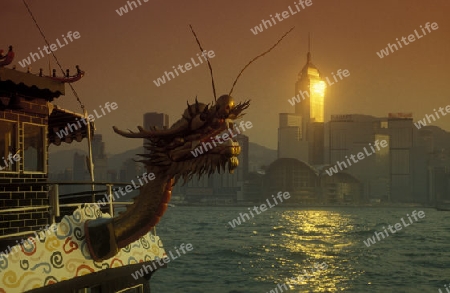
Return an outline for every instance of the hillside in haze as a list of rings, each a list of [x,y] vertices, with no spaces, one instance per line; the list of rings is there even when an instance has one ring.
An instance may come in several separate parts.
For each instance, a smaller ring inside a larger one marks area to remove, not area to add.
[[[71,150],[55,151],[50,151],[49,158],[49,173],[58,173],[64,171],[64,170],[73,168],[73,158],[75,153],[87,155],[87,151],[76,149]],[[277,158],[277,151],[265,147],[251,142],[249,144],[249,171],[253,171],[253,167],[258,169],[262,166],[267,166]],[[141,154],[145,151],[142,146],[117,154],[108,154],[108,168],[114,170],[120,170],[120,169],[125,161],[131,159],[140,159],[136,154]]]
[[[450,151],[450,132],[448,132],[436,126],[425,126],[427,127],[423,127],[419,130],[422,132],[428,131],[432,133],[434,138],[434,144],[433,142],[434,150],[435,151],[441,151],[445,150],[446,152]]]
[[[263,166],[268,166],[277,159],[277,151],[255,143],[251,142],[249,144],[249,170],[250,172],[258,170]],[[54,151],[50,151],[49,162],[49,169],[50,173],[57,173],[73,167],[73,157],[75,153],[86,155],[88,151],[77,149],[72,150]],[[144,148],[141,146],[118,154],[108,154],[108,161],[109,169],[118,170],[122,167],[122,165],[126,160],[133,159],[139,160],[139,156],[135,154],[140,154],[144,152]],[[434,134],[434,147],[435,151],[440,150],[444,150],[448,152],[450,147],[450,133],[436,126],[426,126],[421,129],[420,132],[428,131]]]
[[[52,151],[50,149],[48,161],[49,163],[49,173],[58,173],[63,171],[67,169],[72,169],[73,167],[73,158],[75,153],[82,154],[86,156],[87,155],[87,151],[82,150],[78,149],[72,149],[74,150]]]
[[[256,143],[250,142],[249,145],[249,170],[250,172],[255,171],[254,168],[258,169],[262,166],[268,166],[274,161],[277,159],[277,150],[270,149],[264,146],[262,146]]]

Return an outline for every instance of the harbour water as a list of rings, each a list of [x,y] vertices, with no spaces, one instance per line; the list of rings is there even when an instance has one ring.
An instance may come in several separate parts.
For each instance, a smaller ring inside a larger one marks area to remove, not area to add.
[[[152,292],[161,293],[241,293],[290,292],[369,292],[416,293],[445,291],[444,286],[450,284],[450,212],[442,212],[426,208],[341,208],[306,208],[276,207],[268,210],[232,229],[228,222],[247,211],[247,207],[185,207],[177,206],[168,209],[157,228],[157,234],[161,237],[166,251],[179,248],[181,243],[191,243],[194,249],[170,262],[167,267],[155,273],[151,281]],[[413,210],[423,210],[426,216],[396,232],[384,238],[367,248],[363,241],[390,226],[401,222],[402,217],[407,221]],[[327,264],[326,269],[314,269],[316,264]],[[309,276],[296,281],[289,280],[306,274]],[[283,283],[289,288],[280,287]]]

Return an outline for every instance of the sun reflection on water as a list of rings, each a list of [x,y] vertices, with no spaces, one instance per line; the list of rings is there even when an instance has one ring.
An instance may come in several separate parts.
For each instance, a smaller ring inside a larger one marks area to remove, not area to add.
[[[342,261],[342,257],[338,258],[335,256],[342,255],[348,249],[354,245],[349,239],[348,235],[352,233],[355,228],[350,217],[337,212],[331,211],[300,210],[302,211],[284,211],[281,215],[280,221],[285,228],[281,234],[281,238],[277,241],[280,248],[286,251],[285,256],[291,256],[288,258],[278,258],[277,260],[280,266],[286,266],[290,268],[286,273],[291,274],[278,281],[289,284],[291,290],[305,290],[304,285],[308,284],[310,288],[314,288],[314,292],[336,292],[339,283],[339,290],[345,290],[344,283],[348,284],[350,280],[354,277],[354,271],[349,260]],[[321,270],[314,267],[314,265],[326,263],[326,269]],[[296,278],[304,275],[308,277],[292,280],[288,280],[291,278]]]

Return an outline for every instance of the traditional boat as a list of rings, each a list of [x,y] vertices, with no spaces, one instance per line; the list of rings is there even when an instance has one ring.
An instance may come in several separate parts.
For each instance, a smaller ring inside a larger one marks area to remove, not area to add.
[[[85,116],[58,107],[52,104],[53,100],[65,94],[65,79],[55,79],[1,67],[0,72],[0,164],[0,293],[34,292],[150,292],[149,278],[158,269],[162,267],[156,260],[164,258],[166,254],[160,238],[155,233],[154,229],[147,232],[117,251],[113,257],[100,261],[95,260],[89,251],[84,227],[87,221],[106,220],[114,216],[114,208],[132,203],[112,202],[112,193],[120,184],[108,182],[49,182],[48,177],[48,146],[84,140],[93,134],[93,122],[83,125],[60,139],[56,134],[69,123],[74,123]],[[84,187],[84,191],[73,194],[60,194],[61,187],[69,184]],[[106,194],[109,199],[105,207],[101,207],[93,202]],[[152,268],[141,275],[134,274],[146,265]],[[77,77],[83,76],[82,72],[78,70]],[[92,191],[91,185],[96,185],[96,191]]]
[[[249,105],[249,101],[236,104],[230,94],[220,96],[213,105],[196,102],[187,107],[181,119],[167,129],[137,127],[139,132],[126,132],[113,127],[117,134],[130,138],[148,139],[149,143],[146,147],[151,153],[141,155],[148,174],[152,174],[139,189],[139,194],[123,213],[116,216],[113,210],[114,204],[126,204],[113,201],[114,182],[48,182],[48,146],[52,144],[59,145],[63,142],[69,143],[91,137],[93,128],[90,123],[82,124],[78,120],[87,116],[60,109],[50,102],[64,94],[64,80],[57,80],[0,67],[0,99],[3,105],[0,111],[0,154],[4,154],[4,166],[0,161],[0,192],[3,203],[0,214],[0,292],[109,292],[150,292],[149,280],[153,273],[167,264],[168,257],[154,228],[166,210],[170,200],[172,185],[179,179],[189,180],[195,175],[210,174],[220,170],[232,172],[238,167],[239,143],[230,139],[201,156],[193,156],[191,150],[211,137],[227,132],[235,127],[234,120],[240,118]],[[86,191],[61,195],[58,189],[65,184],[102,185],[105,189]],[[108,198],[109,213],[105,213],[96,204],[99,195]],[[63,137],[59,136],[68,123],[76,126]],[[91,200],[78,200],[87,195]]]
[[[79,80],[84,76],[85,72],[81,70],[80,69],[78,65],[76,66],[77,74],[70,76],[69,70],[67,68],[65,76],[60,77],[56,76],[56,72],[55,68],[53,71],[53,75],[51,76],[46,76],[46,77],[55,81],[61,82],[64,83],[70,83],[75,82]]]

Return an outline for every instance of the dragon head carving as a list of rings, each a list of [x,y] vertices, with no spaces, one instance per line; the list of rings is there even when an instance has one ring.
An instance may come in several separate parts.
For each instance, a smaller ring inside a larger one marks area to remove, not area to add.
[[[211,174],[215,171],[225,170],[227,164],[231,174],[238,165],[238,156],[240,152],[240,147],[237,141],[230,139],[228,134],[223,137],[223,133],[232,133],[236,126],[234,122],[243,116],[243,110],[248,108],[250,101],[246,101],[235,105],[233,97],[223,94],[214,105],[200,103],[196,100],[194,104],[188,105],[181,118],[168,129],[160,129],[153,127],[148,130],[138,126],[139,132],[125,132],[113,127],[114,131],[123,136],[131,138],[143,138],[148,140],[146,147],[151,153],[141,155],[144,159],[140,161],[154,169],[160,169],[177,179],[182,176],[185,182],[196,174],[201,175],[206,173]],[[229,138],[222,141],[221,137]]]
[[[217,169],[220,173],[220,168],[225,169],[226,163],[231,174],[238,165],[237,157],[240,152],[240,148],[238,143],[229,139],[218,146],[213,142],[215,137],[235,127],[234,120],[243,116],[242,111],[248,108],[250,100],[236,105],[231,95],[238,80],[244,71],[252,62],[268,53],[280,43],[283,38],[293,30],[293,27],[270,48],[250,61],[239,73],[233,84],[229,94],[223,95],[216,99],[214,105],[199,103],[196,98],[195,104],[188,105],[181,119],[172,125],[170,129],[158,129],[154,127],[148,131],[138,126],[139,133],[121,131],[114,127],[114,131],[122,136],[136,138],[145,138],[149,142],[146,147],[151,154],[140,154],[146,159],[140,160],[149,167],[162,169],[177,180],[181,175],[186,182],[195,174],[201,175],[205,173],[211,174]],[[197,156],[195,150],[201,145],[212,142],[215,146],[204,155]],[[216,94],[212,69],[208,58],[207,62],[211,74],[214,97],[216,98]],[[202,52],[204,51],[191,25],[190,28]]]
[[[107,259],[113,256],[122,248],[138,239],[158,223],[165,211],[170,200],[172,186],[175,180],[183,178],[185,182],[195,175],[211,174],[217,171],[225,170],[227,166],[230,173],[238,166],[239,144],[231,139],[227,133],[231,134],[236,127],[235,120],[240,118],[244,115],[243,111],[249,107],[250,101],[235,104],[234,100],[231,95],[237,81],[243,72],[252,62],[270,52],[292,29],[268,50],[250,61],[240,72],[234,82],[229,94],[223,95],[216,99],[215,87],[211,64],[207,61],[211,74],[215,103],[211,105],[200,103],[196,99],[194,104],[188,105],[181,118],[169,128],[161,129],[154,127],[147,129],[138,126],[138,132],[126,132],[113,127],[115,132],[125,137],[146,139],[148,154],[141,154],[143,163],[147,166],[147,170],[156,174],[156,179],[142,186],[139,195],[134,198],[134,203],[128,206],[125,212],[114,218],[93,220],[85,222],[85,233],[89,251],[93,259],[97,261]],[[193,33],[202,52],[204,51],[191,26]]]

